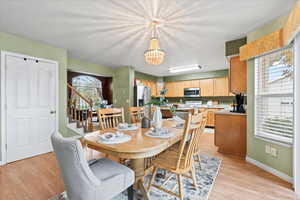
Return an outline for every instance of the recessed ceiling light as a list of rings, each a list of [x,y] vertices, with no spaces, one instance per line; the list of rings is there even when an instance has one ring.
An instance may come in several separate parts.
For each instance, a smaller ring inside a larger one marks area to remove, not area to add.
[[[198,70],[202,68],[200,65],[189,65],[185,66],[173,67],[169,68],[169,72],[171,73],[175,73],[189,71]]]

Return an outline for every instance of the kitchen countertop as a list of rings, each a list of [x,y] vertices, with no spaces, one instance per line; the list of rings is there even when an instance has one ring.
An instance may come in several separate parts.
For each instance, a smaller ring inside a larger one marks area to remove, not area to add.
[[[215,114],[230,115],[242,115],[246,116],[248,114],[246,113],[241,113],[231,112],[227,110],[221,110],[223,111],[219,111],[215,112]]]

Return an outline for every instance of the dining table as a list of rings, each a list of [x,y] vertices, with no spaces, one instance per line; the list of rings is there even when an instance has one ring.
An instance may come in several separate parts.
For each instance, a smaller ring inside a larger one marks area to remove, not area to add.
[[[122,159],[130,160],[130,166],[135,173],[135,179],[134,188],[136,191],[140,191],[145,200],[149,200],[149,195],[144,185],[144,178],[147,171],[149,171],[148,166],[145,166],[145,160],[153,157],[159,154],[178,142],[182,139],[183,133],[183,128],[176,127],[177,122],[173,120],[163,120],[162,127],[168,129],[168,131],[172,132],[172,136],[168,138],[160,138],[150,137],[145,134],[150,128],[141,128],[138,123],[139,129],[132,131],[122,131],[123,133],[131,136],[131,139],[127,142],[116,144],[104,144],[98,141],[100,136],[106,132],[117,132],[117,129],[107,129],[103,131],[100,130],[95,132],[89,133],[84,136],[83,141],[86,147],[103,153],[115,156]]]

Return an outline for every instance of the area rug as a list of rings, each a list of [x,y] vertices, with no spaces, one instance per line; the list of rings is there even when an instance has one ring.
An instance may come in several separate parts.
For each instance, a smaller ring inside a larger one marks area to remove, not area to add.
[[[221,159],[201,154],[201,169],[200,167],[200,163],[196,161],[196,177],[198,186],[199,187],[195,188],[191,179],[183,177],[182,179],[183,183],[184,190],[185,200],[208,200],[209,194],[212,189],[220,167],[221,163]],[[177,198],[168,194],[153,187],[152,186],[150,193],[150,200],[173,200]],[[172,189],[177,182],[174,174],[170,181],[164,187],[167,189]],[[59,194],[55,197],[48,199],[51,200],[68,200],[66,193]],[[127,196],[126,192],[124,192],[112,200],[127,200]],[[164,179],[156,177],[155,180],[155,184],[160,185],[164,180]],[[140,194],[135,194],[137,200],[142,200]],[[145,178],[145,184],[146,186],[149,179],[149,176]],[[178,189],[174,191],[178,192]]]

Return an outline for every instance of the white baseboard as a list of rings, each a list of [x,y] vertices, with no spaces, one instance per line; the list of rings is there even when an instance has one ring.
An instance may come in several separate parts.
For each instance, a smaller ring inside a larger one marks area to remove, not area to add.
[[[246,161],[266,171],[286,181],[293,184],[293,178],[288,175],[273,168],[262,163],[247,156],[246,159]]]

